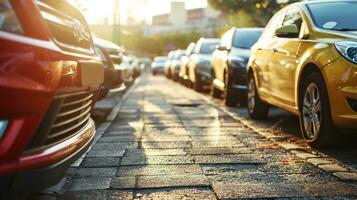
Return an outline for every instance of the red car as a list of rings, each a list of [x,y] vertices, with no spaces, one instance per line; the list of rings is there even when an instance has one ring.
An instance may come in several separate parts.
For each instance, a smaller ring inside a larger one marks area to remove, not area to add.
[[[80,12],[65,1],[51,0],[0,0],[0,142],[0,195],[24,194],[43,189],[56,183],[63,177],[68,167],[83,154],[87,151],[93,139],[95,132],[95,126],[90,114],[104,76],[103,65],[95,55],[91,35],[85,20]]]

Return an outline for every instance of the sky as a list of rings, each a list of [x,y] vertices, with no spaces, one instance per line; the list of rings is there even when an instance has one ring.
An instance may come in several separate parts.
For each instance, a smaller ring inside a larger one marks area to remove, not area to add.
[[[120,8],[121,20],[123,24],[130,15],[137,22],[144,21],[150,22],[152,16],[160,14],[168,13],[170,10],[170,2],[175,1],[180,1],[186,3],[186,8],[189,9],[203,7],[207,7],[207,0],[120,0]],[[78,1],[85,9],[84,13],[86,17],[88,22],[91,24],[103,23],[105,18],[109,19],[109,24],[112,20],[114,5],[114,0],[72,0],[74,1]]]

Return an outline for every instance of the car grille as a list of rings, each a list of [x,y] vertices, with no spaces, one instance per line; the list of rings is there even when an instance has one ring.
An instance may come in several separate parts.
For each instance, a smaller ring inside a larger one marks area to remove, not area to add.
[[[41,14],[46,23],[53,40],[57,43],[59,47],[65,50],[74,51],[78,51],[82,53],[93,53],[92,43],[90,31],[84,19],[78,11],[65,1],[51,0],[38,0],[37,3],[41,11]]]
[[[246,68],[240,67],[238,67],[233,75],[234,76],[236,77],[234,81],[234,84],[237,85],[242,85],[242,86],[247,84],[246,81]]]
[[[90,92],[80,92],[82,93],[69,94],[55,97],[55,98],[50,107],[36,134],[33,138],[31,142],[26,151],[28,153],[36,151],[47,147],[53,145],[66,139],[74,135],[83,128],[89,123],[91,109],[94,95]]]
[[[357,100],[349,98],[346,98],[349,105],[356,113],[357,111]]]

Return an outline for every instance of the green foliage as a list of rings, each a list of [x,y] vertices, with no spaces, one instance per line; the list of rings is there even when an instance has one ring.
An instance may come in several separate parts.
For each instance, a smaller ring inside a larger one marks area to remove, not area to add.
[[[240,10],[236,12],[228,15],[226,15],[226,18],[228,23],[221,26],[219,31],[217,32],[219,32],[218,37],[222,36],[224,33],[232,27],[256,27],[257,25],[253,15],[251,15],[244,10]]]
[[[249,26],[265,26],[271,17],[279,10],[289,4],[294,2],[298,2],[300,0],[240,0],[208,0],[209,4],[215,9],[220,11],[227,16],[231,18],[238,15],[238,21],[242,21],[249,20]],[[232,21],[230,20],[228,21],[232,24]],[[245,14],[240,13],[245,11]],[[237,22],[233,21],[233,24]]]
[[[144,36],[142,32],[137,32],[132,32],[128,34],[124,34],[120,37],[122,37],[122,45],[127,49],[135,51],[139,53],[146,54],[152,57],[160,55],[166,54],[169,49],[167,49],[168,46],[172,46],[176,49],[186,49],[189,44],[193,41],[197,41],[201,36],[198,32],[180,32],[164,34],[163,33],[157,34],[150,36]]]

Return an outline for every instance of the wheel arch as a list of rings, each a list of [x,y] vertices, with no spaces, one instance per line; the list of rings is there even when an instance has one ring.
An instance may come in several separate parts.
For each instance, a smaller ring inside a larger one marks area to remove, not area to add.
[[[300,111],[299,107],[301,99],[302,91],[302,84],[309,74],[315,73],[319,73],[323,78],[323,75],[320,68],[319,68],[317,64],[310,62],[308,63],[306,63],[302,68],[301,66],[300,71],[298,74],[297,72],[298,76],[296,83],[296,87],[295,94],[297,104],[296,106],[298,110],[299,114],[300,112]]]
[[[248,66],[246,72],[246,77],[247,83],[248,85],[248,81],[250,74],[253,74],[255,81],[255,82],[257,86],[258,91],[259,93],[260,84],[260,80],[259,82],[255,69],[254,71],[254,67],[250,66]]]

